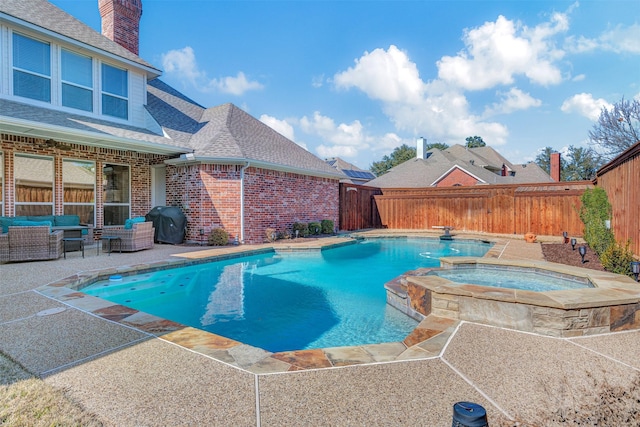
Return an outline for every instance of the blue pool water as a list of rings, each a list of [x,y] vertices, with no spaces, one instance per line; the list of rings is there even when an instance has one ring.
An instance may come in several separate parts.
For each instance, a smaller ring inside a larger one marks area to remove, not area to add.
[[[485,286],[525,290],[540,292],[544,291],[565,290],[593,288],[593,286],[588,280],[584,279],[573,278],[566,275],[555,275],[538,271],[533,271],[515,268],[489,268],[476,267],[472,268],[458,268],[433,271],[428,274],[435,275],[460,284],[475,284]]]
[[[130,276],[95,283],[82,290],[87,293],[167,319],[198,328],[273,352],[400,341],[415,328],[417,323],[386,303],[385,283],[405,272],[420,267],[437,267],[441,256],[483,256],[489,249],[491,244],[465,241],[441,241],[434,239],[394,239],[371,240],[318,252],[270,253]]]

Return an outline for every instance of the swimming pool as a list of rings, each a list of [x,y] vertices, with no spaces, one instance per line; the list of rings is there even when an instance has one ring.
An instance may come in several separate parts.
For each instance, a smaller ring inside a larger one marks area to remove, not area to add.
[[[474,241],[446,241],[418,238],[391,238],[362,241],[356,244],[321,251],[263,254],[123,277],[119,280],[110,280],[94,283],[81,291],[145,312],[220,335],[273,352],[400,341],[415,328],[416,322],[386,303],[384,283],[404,272],[421,267],[436,267],[441,256],[483,256],[492,244]]]

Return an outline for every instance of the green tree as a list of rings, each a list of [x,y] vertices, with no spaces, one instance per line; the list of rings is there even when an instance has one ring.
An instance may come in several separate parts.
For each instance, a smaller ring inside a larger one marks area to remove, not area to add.
[[[597,122],[589,133],[589,137],[592,144],[597,147],[606,159],[611,159],[618,155],[639,141],[640,141],[640,101],[637,100],[629,101],[623,98],[610,109],[603,108]]]
[[[465,139],[466,141],[466,147],[469,148],[483,147],[487,144],[484,142],[482,137],[478,136],[470,136]]]
[[[602,164],[602,158],[593,149],[580,147],[569,146],[566,154],[561,157],[561,181],[567,181],[590,180],[594,178],[597,171]],[[558,151],[550,147],[546,147],[536,156],[535,163],[548,173],[550,173],[550,155]]]
[[[375,162],[370,166],[370,170],[377,176],[381,176],[393,167],[398,165],[406,161],[416,157],[416,148],[408,146],[407,144],[403,144],[403,145],[396,147],[390,155],[385,155],[381,161]]]
[[[435,143],[428,143],[427,146],[427,150],[428,150],[432,149],[445,150],[449,148],[449,145],[448,145],[444,143],[437,142]]]
[[[549,174],[551,173],[551,163],[550,158],[552,154],[558,152],[551,147],[546,147],[535,157],[535,163],[541,168]],[[561,172],[561,180],[564,180],[563,172],[566,168],[566,161],[561,155],[561,166],[560,164]]]
[[[567,156],[568,158],[561,173],[562,179],[566,181],[591,180],[595,178],[596,173],[602,164],[601,158],[593,149],[589,148],[569,146]]]

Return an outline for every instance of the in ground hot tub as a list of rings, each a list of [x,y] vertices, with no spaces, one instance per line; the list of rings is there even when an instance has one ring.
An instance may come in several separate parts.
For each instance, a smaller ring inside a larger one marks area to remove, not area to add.
[[[475,322],[559,337],[570,337],[630,329],[640,329],[640,316],[635,315],[640,309],[640,286],[629,277],[600,271],[583,269],[560,264],[523,260],[505,260],[461,257],[457,258],[441,258],[441,269],[422,269],[406,273],[385,285],[387,292],[387,302],[410,316],[419,320],[431,315]]]

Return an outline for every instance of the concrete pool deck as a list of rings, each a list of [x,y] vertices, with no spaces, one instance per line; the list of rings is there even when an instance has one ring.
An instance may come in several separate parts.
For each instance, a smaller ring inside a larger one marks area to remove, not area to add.
[[[487,409],[490,422],[500,417],[532,422],[553,409],[594,401],[597,383],[629,387],[639,370],[640,333],[636,330],[577,338],[557,338],[493,327],[470,322],[432,319],[431,329],[449,331],[413,358],[387,363],[369,362],[331,369],[311,369],[282,373],[262,374],[241,369],[207,354],[209,343],[190,349],[180,345],[182,339],[167,340],[166,335],[185,333],[183,329],[165,334],[173,325],[161,321],[146,331],[120,321],[136,313],[100,311],[99,304],[82,309],[72,306],[64,288],[55,299],[42,293],[41,287],[84,272],[102,269],[122,270],[123,266],[148,265],[168,259],[207,257],[206,253],[237,250],[157,245],[153,250],[107,256],[88,249],[84,260],[79,253],[70,253],[65,260],[0,265],[0,350],[49,383],[65,389],[74,398],[109,425],[327,425],[451,425],[452,404],[463,399],[480,403]],[[496,258],[542,260],[541,246],[508,239]],[[344,353],[329,362],[339,367],[339,360],[363,356]],[[237,352],[229,355],[248,360],[259,354]]]

